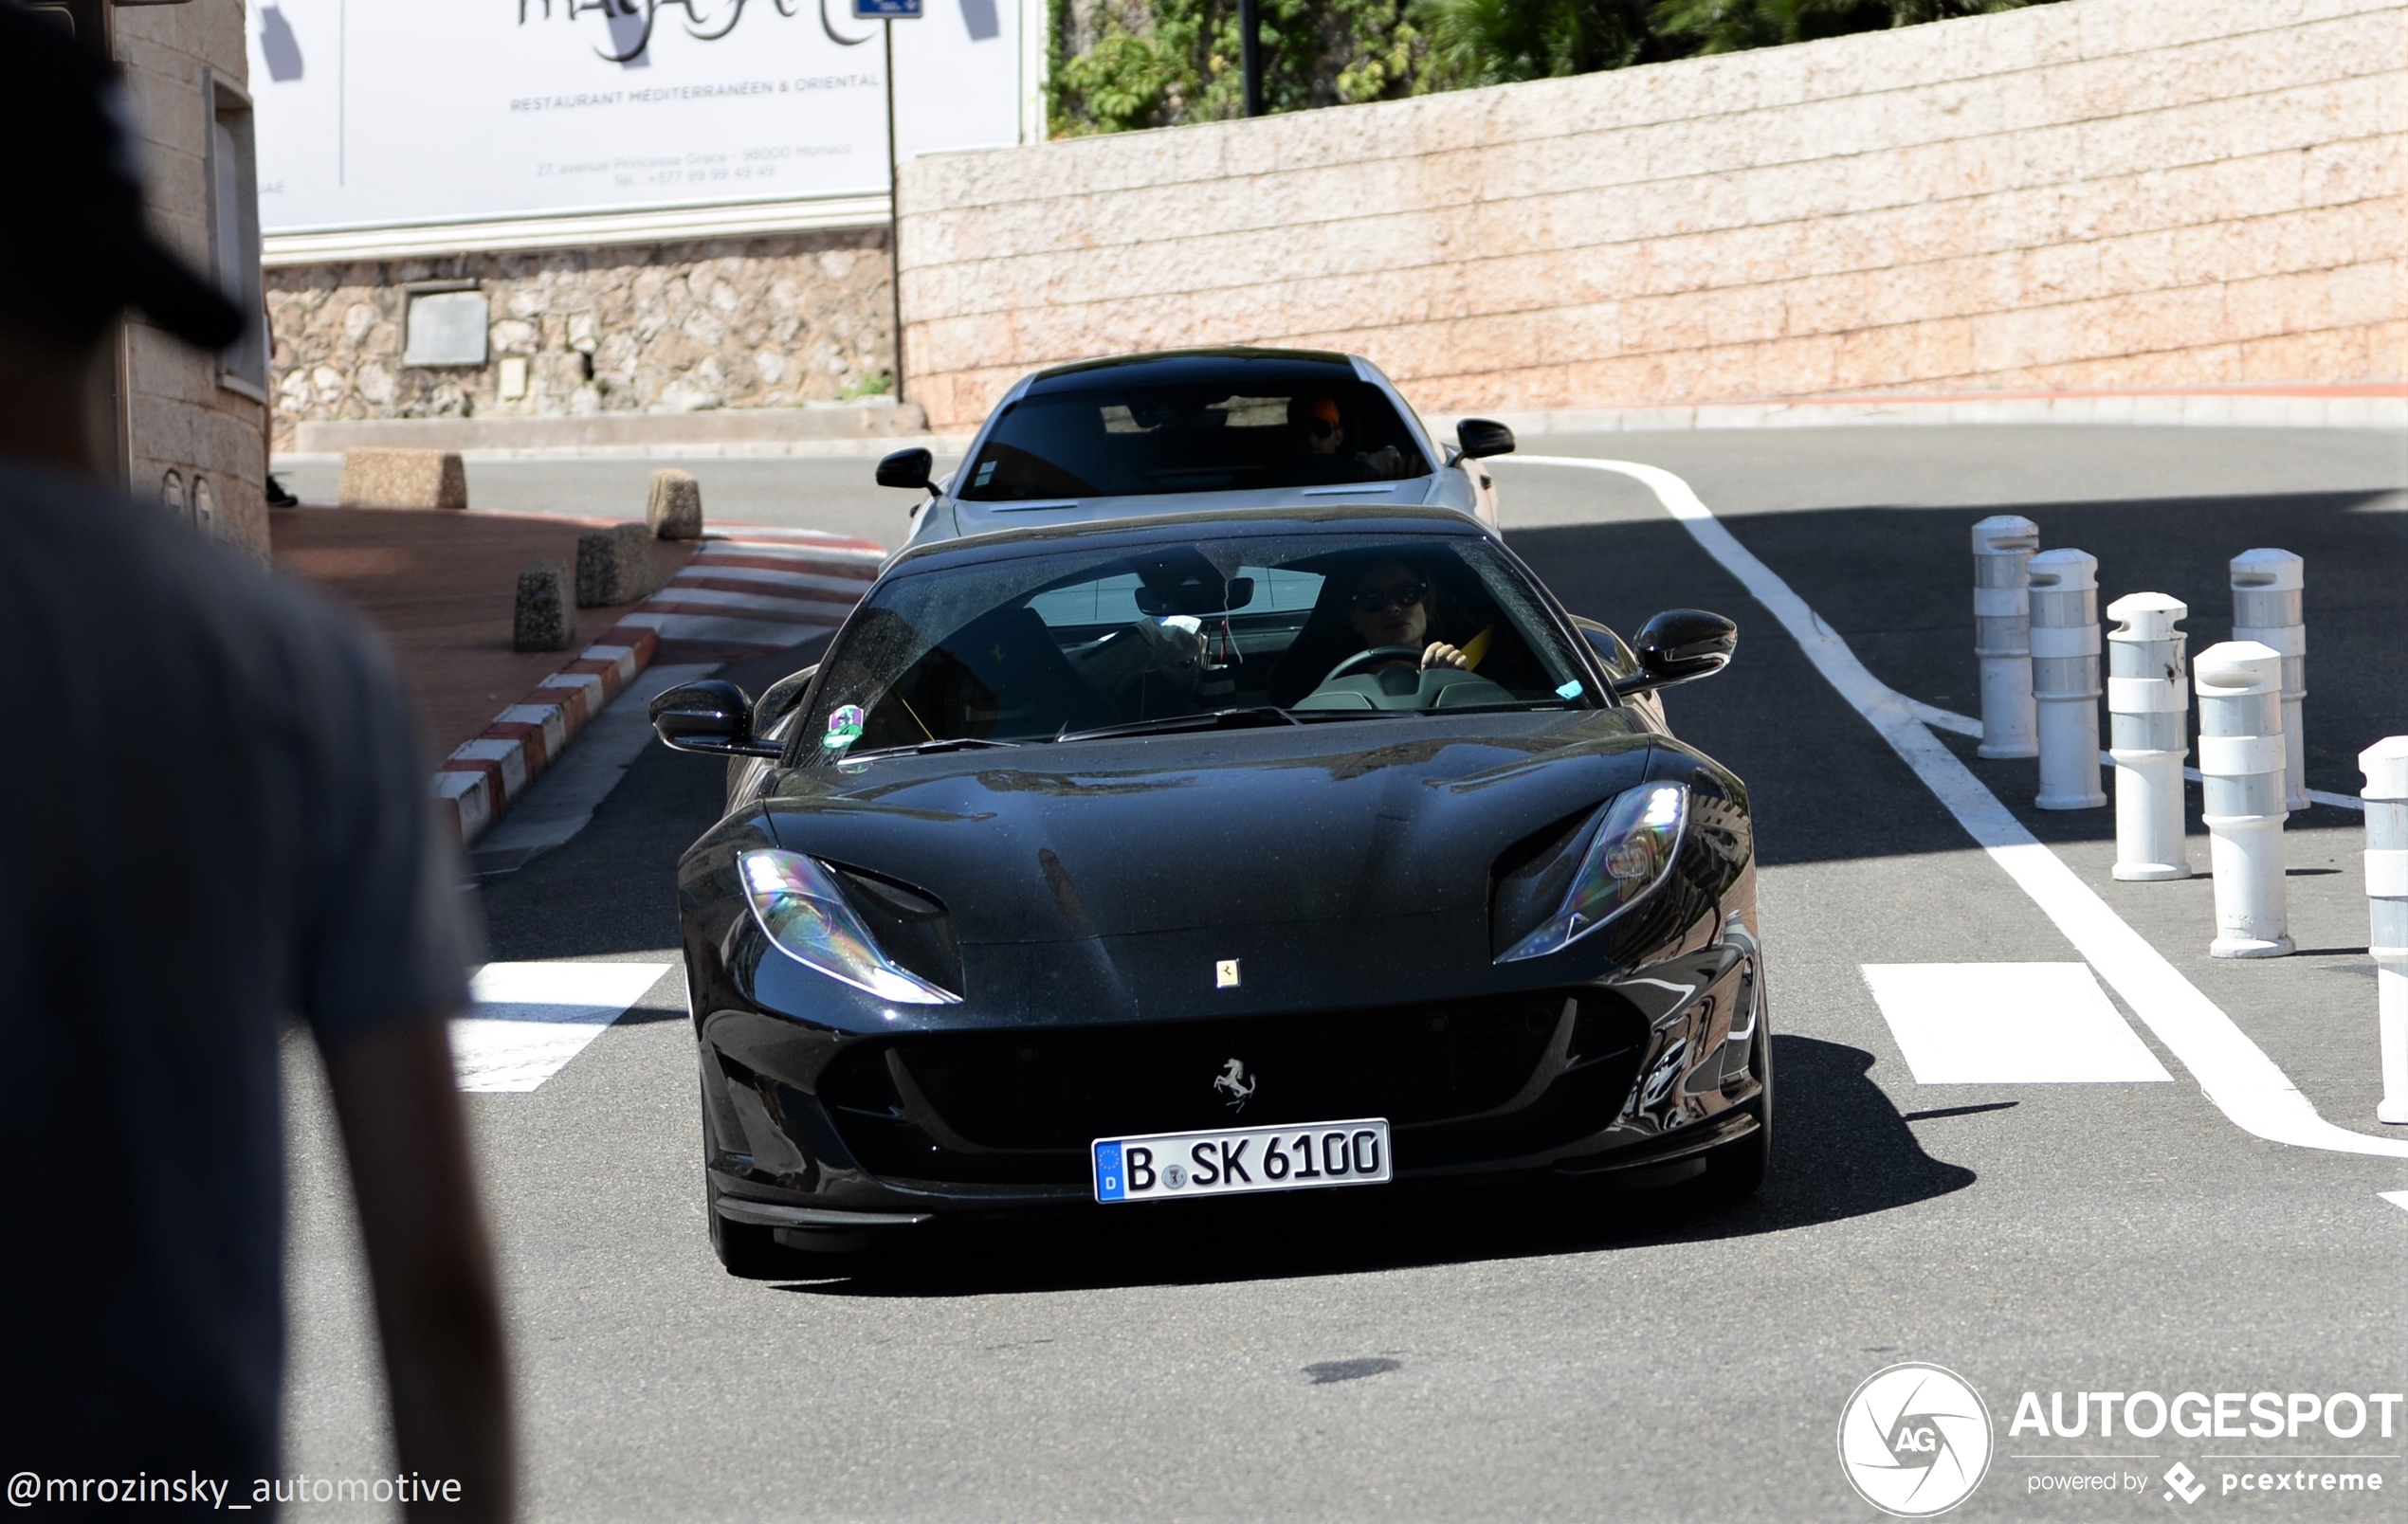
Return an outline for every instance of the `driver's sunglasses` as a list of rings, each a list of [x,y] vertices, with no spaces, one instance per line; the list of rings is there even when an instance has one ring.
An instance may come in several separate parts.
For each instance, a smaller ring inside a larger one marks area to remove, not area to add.
[[[1308,431],[1312,437],[1323,438],[1334,436],[1340,431],[1340,426],[1337,421],[1323,418],[1315,418],[1309,423]]]
[[[1353,594],[1354,608],[1366,614],[1377,614],[1391,608],[1410,608],[1421,604],[1428,590],[1426,583],[1412,581],[1378,589],[1365,590]]]

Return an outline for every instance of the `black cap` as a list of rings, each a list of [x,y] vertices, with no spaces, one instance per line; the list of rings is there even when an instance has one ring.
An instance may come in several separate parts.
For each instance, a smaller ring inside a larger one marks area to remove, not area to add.
[[[8,231],[0,239],[0,313],[72,343],[89,337],[113,315],[130,305],[160,327],[204,351],[224,348],[242,333],[243,317],[226,296],[160,243],[147,225],[121,81],[114,68],[85,55],[60,26],[8,0],[0,0],[0,142],[9,145]]]

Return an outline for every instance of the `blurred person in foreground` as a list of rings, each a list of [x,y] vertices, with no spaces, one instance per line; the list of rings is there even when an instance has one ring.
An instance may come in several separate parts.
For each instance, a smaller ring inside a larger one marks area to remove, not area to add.
[[[114,76],[41,21],[0,0],[0,140],[10,144],[8,232],[0,241],[0,1469],[53,1480],[178,1479],[226,1483],[223,1504],[252,1503],[256,1481],[276,1478],[283,1352],[281,1039],[288,1018],[305,1018],[321,1055],[354,1183],[385,1357],[400,1472],[458,1481],[458,1504],[411,1507],[412,1516],[506,1519],[515,1500],[502,1319],[444,1023],[465,998],[455,852],[433,833],[411,731],[381,649],[345,615],[102,482],[84,386],[112,317],[128,306],[196,348],[214,349],[236,336],[235,310],[146,232]]]

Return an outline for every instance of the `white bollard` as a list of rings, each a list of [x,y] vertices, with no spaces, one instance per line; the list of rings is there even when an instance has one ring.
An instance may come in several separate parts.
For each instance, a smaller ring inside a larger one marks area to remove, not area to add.
[[[2204,822],[2210,832],[2217,934],[2209,950],[2216,957],[2241,958],[2282,956],[2295,950],[2288,930],[2282,832],[2285,818],[2280,692],[2281,657],[2273,650],[2256,643],[2230,642],[2212,646],[2198,657],[2193,673],[2199,707],[2199,765],[2203,780]]]
[[[2186,723],[2189,702],[2185,633],[2175,627],[2189,612],[2183,602],[2160,592],[2126,594],[2106,610],[2117,626],[2107,633],[2107,700],[2114,775],[2117,853],[2111,875],[2118,880],[2162,880],[2190,877],[2184,840],[2182,761],[2187,752]]]
[[[2260,643],[2283,657],[2281,692],[2286,750],[2286,809],[2296,811],[2308,807],[2304,757],[2305,641],[2303,557],[2284,550],[2260,548],[2248,551],[2231,560],[2230,573],[2234,603],[2234,640]]]
[[[2370,953],[2377,965],[2380,1057],[2383,1092],[2377,1117],[2384,1123],[2408,1124],[2408,735],[2387,737],[2360,754],[2359,765],[2367,780],[2362,795],[2366,816],[2365,879],[2370,906]]]
[[[1975,608],[1982,738],[1976,754],[1987,758],[2028,757],[2037,753],[2032,662],[2028,642],[2029,615],[2026,567],[2037,546],[2038,529],[2031,519],[2006,514],[1984,518],[1972,527],[1975,564]]]
[[[2100,694],[2101,630],[2097,617],[2096,558],[2079,550],[2062,549],[2036,553],[2028,564],[2031,652],[2039,761],[2039,791],[2034,804],[2043,809],[2080,809],[2105,806],[2108,800],[2100,786],[2098,700]]]

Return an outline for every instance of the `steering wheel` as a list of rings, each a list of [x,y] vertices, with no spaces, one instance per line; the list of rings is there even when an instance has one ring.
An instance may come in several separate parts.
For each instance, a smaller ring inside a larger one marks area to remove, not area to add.
[[[1319,686],[1325,686],[1370,666],[1396,660],[1411,661],[1417,665],[1423,654],[1422,647],[1404,645],[1385,645],[1369,649],[1343,660],[1325,676]]]

